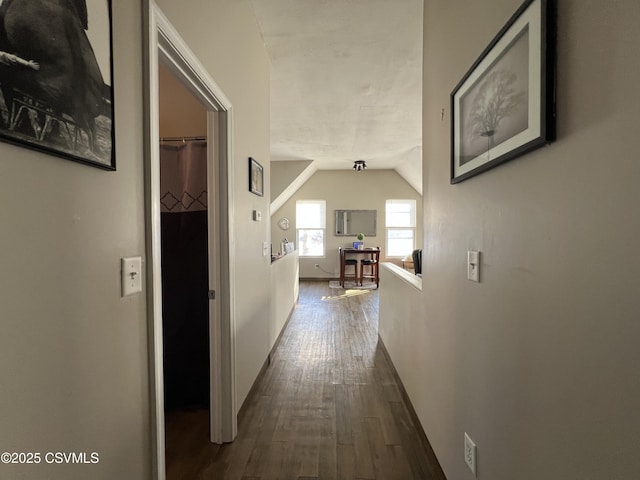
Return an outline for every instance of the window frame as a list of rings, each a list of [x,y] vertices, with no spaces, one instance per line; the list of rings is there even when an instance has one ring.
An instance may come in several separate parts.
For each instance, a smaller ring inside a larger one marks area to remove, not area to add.
[[[416,247],[417,221],[417,201],[414,199],[387,199],[385,202],[385,256],[388,258],[404,258],[406,255],[411,253]],[[393,242],[389,237],[389,233],[394,231],[411,231],[412,235],[411,239],[412,243],[412,247],[411,251],[400,255],[392,255],[390,252],[390,246]],[[404,204],[409,206],[409,214],[413,216],[409,220],[408,225],[389,225],[390,221],[390,205],[394,204]]]

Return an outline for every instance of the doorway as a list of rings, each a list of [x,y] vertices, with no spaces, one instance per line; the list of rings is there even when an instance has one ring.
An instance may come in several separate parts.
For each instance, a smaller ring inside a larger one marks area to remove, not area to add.
[[[207,190],[207,148],[216,148],[207,142],[207,110],[167,67],[160,63],[158,72],[159,88],[161,255],[162,299],[163,364],[166,474],[168,479],[180,477],[172,470],[177,465],[187,463],[191,452],[184,447],[186,443],[206,446],[210,438],[210,385],[211,381],[209,317],[209,278],[208,197],[216,194]]]
[[[146,159],[147,247],[147,277],[150,359],[153,466],[154,478],[162,480],[166,479],[165,464],[164,365],[162,311],[162,261],[159,110],[158,106],[159,70],[161,62],[182,83],[205,108],[207,121],[206,132],[208,146],[206,150],[207,180],[208,285],[210,381],[209,389],[210,407],[210,441],[214,443],[232,442],[237,432],[237,414],[235,394],[235,301],[234,268],[231,259],[235,257],[233,231],[233,204],[232,105],[155,3],[149,0],[146,22],[148,56],[145,63],[148,85],[145,111],[147,115]]]

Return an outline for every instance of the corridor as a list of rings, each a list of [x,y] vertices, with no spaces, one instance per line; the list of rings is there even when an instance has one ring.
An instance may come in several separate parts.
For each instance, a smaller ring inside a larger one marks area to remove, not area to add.
[[[221,446],[207,443],[207,412],[196,411],[167,417],[167,479],[254,480],[290,479],[295,480],[328,479],[420,480],[445,479],[437,462],[414,426],[412,418],[400,392],[391,366],[378,342],[378,290],[346,290],[329,288],[328,282],[301,282],[299,302],[264,375],[255,385],[240,415],[238,436],[235,442]]]

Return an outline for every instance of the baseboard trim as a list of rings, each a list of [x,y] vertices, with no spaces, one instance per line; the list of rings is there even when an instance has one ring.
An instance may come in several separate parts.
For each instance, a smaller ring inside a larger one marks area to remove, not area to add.
[[[405,388],[382,339],[378,335],[378,344],[381,348],[382,352],[389,364],[393,375],[407,408],[412,421],[418,433],[422,445],[432,466],[438,467],[432,473],[430,480],[447,480],[445,475],[425,432],[422,425]]]

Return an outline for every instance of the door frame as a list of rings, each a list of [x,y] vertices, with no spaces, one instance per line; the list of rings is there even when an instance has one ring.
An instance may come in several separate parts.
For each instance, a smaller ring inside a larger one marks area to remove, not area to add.
[[[235,255],[233,227],[234,223],[233,178],[233,108],[231,103],[153,0],[145,0],[145,85],[145,198],[147,298],[149,337],[151,435],[153,463],[153,478],[165,480],[165,438],[163,358],[160,203],[159,105],[158,69],[160,60],[180,79],[203,104],[208,111],[207,137],[213,140],[213,148],[208,148],[207,178],[209,197],[209,273],[210,289],[215,290],[215,300],[210,301],[210,364],[211,370],[210,399],[211,439],[214,443],[232,442],[237,434],[235,355],[235,275],[233,259]]]

